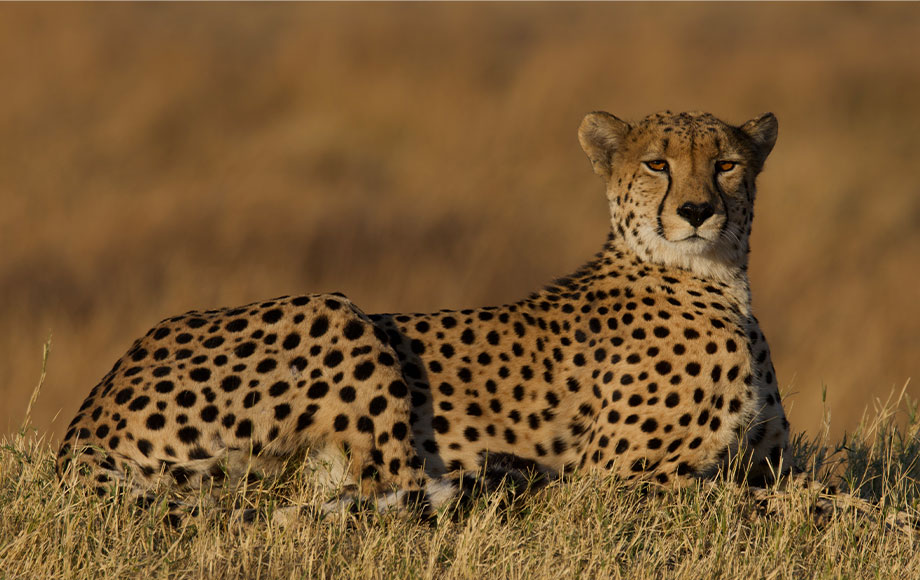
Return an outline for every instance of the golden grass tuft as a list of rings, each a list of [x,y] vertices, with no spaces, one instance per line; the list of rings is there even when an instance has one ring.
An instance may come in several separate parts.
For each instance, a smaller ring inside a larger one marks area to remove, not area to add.
[[[217,503],[175,529],[163,523],[164,506],[141,510],[115,496],[98,498],[89,489],[61,489],[54,473],[54,448],[31,426],[0,441],[0,577],[5,578],[492,578],[688,578],[915,577],[920,570],[919,536],[902,534],[883,525],[885,514],[895,509],[920,518],[920,468],[916,465],[920,443],[920,406],[901,394],[839,444],[799,437],[794,444],[796,462],[882,508],[869,517],[843,506],[827,524],[817,528],[809,510],[816,497],[814,490],[789,490],[765,512],[744,487],[716,481],[678,490],[640,487],[597,474],[580,473],[518,498],[509,506],[498,493],[479,496],[466,511],[443,514],[431,522],[405,514],[368,513],[305,518],[284,527],[268,523],[240,524],[233,518],[235,508],[254,507],[268,516],[279,505],[314,505],[324,498],[308,474],[295,471],[290,479],[227,492]]]
[[[402,516],[368,514],[310,519],[284,528],[263,523],[249,526],[229,522],[225,511],[214,510],[189,520],[182,529],[168,528],[157,519],[157,510],[139,511],[116,499],[99,499],[84,490],[61,491],[54,477],[52,450],[44,440],[16,435],[3,439],[0,456],[0,575],[6,578],[237,577],[289,578],[314,577],[347,578],[559,578],[580,577],[676,578],[698,576],[715,578],[760,577],[910,577],[920,570],[920,557],[915,540],[845,511],[819,530],[808,516],[809,492],[793,492],[781,501],[788,503],[785,516],[762,517],[738,487],[719,484],[672,492],[644,493],[613,479],[589,475],[576,476],[518,500],[510,509],[503,508],[496,495],[482,497],[462,516],[429,523]],[[916,502],[916,481],[888,480],[890,507],[909,509],[908,502]],[[256,503],[265,508],[274,500],[262,493]]]

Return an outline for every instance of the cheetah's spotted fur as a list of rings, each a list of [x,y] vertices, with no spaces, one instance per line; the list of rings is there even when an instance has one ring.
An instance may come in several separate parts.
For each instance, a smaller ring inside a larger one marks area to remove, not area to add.
[[[427,314],[367,315],[341,294],[285,297],[235,308],[193,312],[165,320],[139,339],[90,393],[71,424],[58,455],[59,474],[72,463],[84,468],[69,471],[104,493],[117,481],[128,480],[139,495],[163,480],[183,489],[280,462],[298,454],[322,460],[328,476],[387,507],[415,502],[433,510],[455,495],[458,474],[478,471],[488,455],[553,474],[576,468],[607,469],[623,476],[679,485],[714,473],[734,456],[749,466],[749,479],[763,480],[783,471],[789,433],[767,344],[751,311],[746,263],[757,176],[776,139],[777,121],[768,113],[735,128],[706,113],[661,113],[631,124],[603,112],[586,116],[578,137],[595,170],[605,181],[613,228],[601,252],[581,269],[521,301],[504,306]]]

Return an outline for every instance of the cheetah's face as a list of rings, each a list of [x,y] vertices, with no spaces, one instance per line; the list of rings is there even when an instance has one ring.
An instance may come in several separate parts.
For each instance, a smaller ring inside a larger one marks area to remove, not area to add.
[[[674,114],[667,112],[649,116],[637,124],[629,124],[607,113],[599,112],[586,115],[579,132],[579,138],[597,173],[606,179],[613,227],[639,256],[648,261],[690,269],[704,275],[722,277],[724,273],[745,265],[755,192],[754,181],[775,141],[778,126],[773,114],[766,114],[739,127],[727,125],[709,114],[697,113]]]

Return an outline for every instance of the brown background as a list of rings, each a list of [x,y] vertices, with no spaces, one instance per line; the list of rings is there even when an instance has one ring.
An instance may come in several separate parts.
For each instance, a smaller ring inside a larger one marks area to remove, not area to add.
[[[159,319],[191,309],[233,305],[288,293],[341,290],[369,311],[420,311],[515,301],[553,277],[570,272],[601,247],[608,223],[602,189],[577,144],[575,131],[584,112],[602,108],[629,119],[662,109],[704,109],[737,123],[769,109],[780,118],[780,139],[760,184],[751,269],[755,307],[769,339],[794,426],[814,432],[822,425],[821,386],[826,386],[833,435],[853,428],[865,409],[918,374],[920,347],[920,5],[727,5],[700,5],[25,5],[0,5],[0,433],[17,429],[40,370],[42,341],[54,334],[48,377],[33,415],[38,429],[60,434],[86,392],[133,340]]]

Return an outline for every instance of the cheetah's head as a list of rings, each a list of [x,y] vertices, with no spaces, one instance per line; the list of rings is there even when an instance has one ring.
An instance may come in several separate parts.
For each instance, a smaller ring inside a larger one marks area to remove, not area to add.
[[[627,123],[606,112],[593,112],[585,117],[579,129],[579,139],[597,174],[605,179],[614,230],[643,260],[687,269],[703,276],[729,280],[746,267],[755,192],[755,180],[775,142],[778,126],[774,115],[766,113],[738,127],[729,125],[706,113],[672,113],[668,111],[647,117],[638,123]]]

